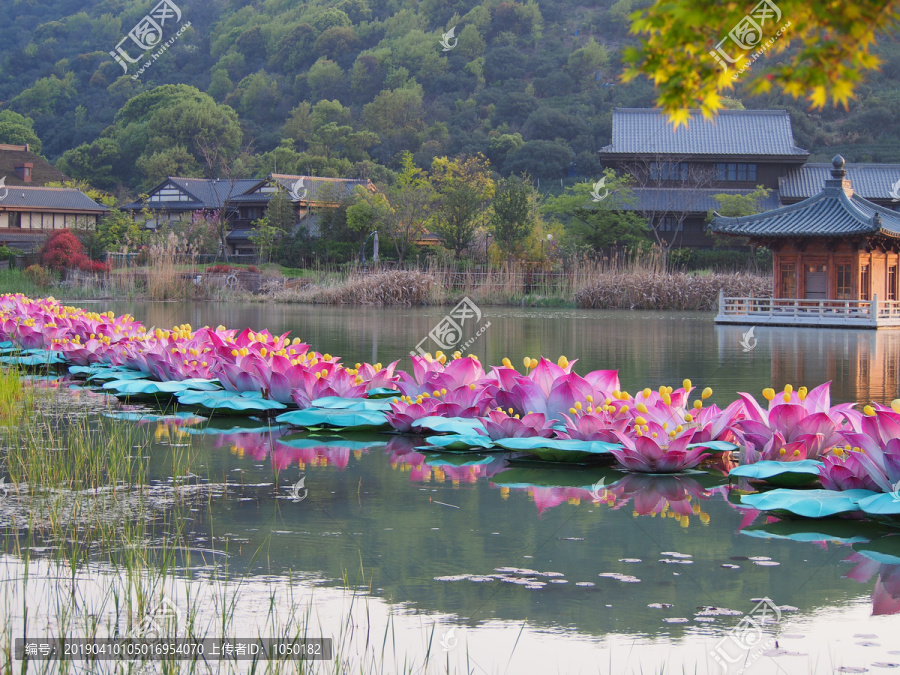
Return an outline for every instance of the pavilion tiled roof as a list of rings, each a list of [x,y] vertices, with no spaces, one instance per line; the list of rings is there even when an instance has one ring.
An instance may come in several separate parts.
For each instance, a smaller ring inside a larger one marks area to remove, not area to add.
[[[892,190],[900,179],[900,164],[847,163],[844,167],[847,173],[847,177],[853,184],[854,193],[866,199],[893,199]],[[779,178],[779,191],[783,200],[804,199],[816,194],[821,188],[825,180],[829,178],[832,165],[828,163],[808,163],[800,167],[792,168],[786,175]],[[900,198],[896,201],[900,205]]]
[[[802,237],[837,237],[859,235],[881,235],[891,237],[900,237],[900,214],[887,208],[876,205],[853,192],[850,181],[844,179],[844,159],[838,155],[834,160],[830,178],[824,181],[824,188],[817,194],[800,202],[758,214],[736,218],[717,216],[708,228],[714,233],[761,238]]]
[[[688,124],[675,129],[659,109],[620,108],[613,111],[612,143],[601,150],[601,155],[695,155],[772,156],[786,156],[802,160],[810,154],[794,144],[790,116],[785,110],[729,110],[720,112],[713,120],[707,120],[697,111],[692,111]]]

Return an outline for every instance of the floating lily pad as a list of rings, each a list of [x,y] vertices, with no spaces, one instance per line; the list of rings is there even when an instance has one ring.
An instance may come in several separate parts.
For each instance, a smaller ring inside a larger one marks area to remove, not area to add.
[[[819,467],[824,466],[823,461],[805,460],[788,462],[763,460],[755,463],[736,467],[729,472],[729,477],[741,477],[758,480],[762,480],[779,487],[798,487],[815,482],[820,478]]]
[[[149,411],[112,411],[100,413],[105,417],[112,419],[123,421],[138,422],[174,422],[187,425],[192,424],[197,424],[208,419],[190,412],[184,412],[165,414],[161,414]]]
[[[781,488],[770,491],[742,496],[741,502],[757,510],[787,513],[808,518],[824,518],[845,513],[860,511],[859,501],[876,493],[868,490],[857,489],[844,491],[816,490],[799,490]]]
[[[749,526],[740,530],[742,534],[756,538],[773,539],[784,539],[802,542],[818,542],[825,541],[850,544],[868,541],[879,536],[884,530],[879,531],[874,523],[846,520],[834,519],[832,520],[821,520],[814,523],[807,521],[783,520]]]
[[[426,437],[425,441],[433,446],[437,446],[449,451],[466,451],[472,448],[491,448],[494,444],[489,437],[475,434],[450,434],[448,435],[432,436]]]
[[[214,417],[208,420],[205,424],[187,427],[183,429],[188,433],[198,435],[256,434],[273,433],[281,433],[285,426],[273,423],[269,420],[264,421],[254,417],[244,416],[239,417],[232,416],[228,417]]]
[[[314,437],[296,438],[282,438],[278,440],[278,444],[287,446],[292,448],[303,449],[325,448],[328,449],[346,449],[351,451],[364,450],[385,446],[387,442],[379,441],[363,441],[349,440],[338,437]]]
[[[345,398],[333,396],[314,399],[311,403],[311,408],[338,409],[342,409],[358,411],[391,411],[390,400],[373,400],[358,398]]]
[[[461,435],[471,435],[479,429],[484,431],[484,427],[480,421],[476,419],[466,418],[449,418],[437,416],[426,416],[412,422],[411,426],[417,430],[421,431],[428,430],[438,433],[447,433]]]
[[[572,487],[590,490],[599,485],[601,489],[609,488],[622,478],[623,474],[618,471],[606,468],[570,468],[563,466],[544,466],[539,468],[533,467],[515,467],[505,470],[492,478],[492,482],[498,486],[514,488],[527,487]]]
[[[900,517],[900,495],[897,493],[886,493],[882,494],[877,494],[859,501],[859,506],[862,511],[870,515],[889,516]]]
[[[737,450],[739,446],[729,442],[721,441],[710,441],[706,442],[696,443],[686,445],[687,449],[701,447],[710,453],[727,452]]]
[[[368,399],[390,398],[399,396],[400,392],[396,389],[382,387],[368,390],[367,395]]]
[[[425,460],[426,464],[433,466],[475,466],[491,464],[493,462],[504,461],[492,456],[486,456],[474,453],[461,453],[451,455],[427,454]]]
[[[58,354],[54,352],[43,352],[39,354],[0,356],[0,364],[27,367],[37,367],[60,364],[67,361]]]
[[[581,463],[611,456],[610,450],[621,446],[600,441],[586,441],[567,439],[549,439],[538,437],[518,438],[498,439],[494,444],[508,450],[526,452],[548,462]]]
[[[333,409],[310,408],[290,412],[277,416],[276,421],[297,427],[310,428],[328,427],[333,428],[360,430],[379,429],[387,426],[387,418],[383,413],[376,411],[364,411]]]
[[[900,565],[900,536],[884,536],[866,543],[854,544],[853,549],[865,556],[871,559],[882,564],[895,565]]]
[[[180,405],[193,406],[209,412],[218,414],[249,415],[262,412],[287,409],[285,405],[277,401],[262,398],[258,392],[247,392],[239,393],[219,390],[215,391],[207,391],[187,390],[178,394],[178,401]]]

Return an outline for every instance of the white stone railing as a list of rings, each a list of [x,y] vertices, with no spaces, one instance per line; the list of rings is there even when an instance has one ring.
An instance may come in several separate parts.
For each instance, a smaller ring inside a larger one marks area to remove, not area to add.
[[[863,323],[900,322],[900,301],[879,301],[876,294],[871,301],[864,300],[734,297],[727,297],[720,293],[719,300],[719,317],[750,317],[795,318],[813,319],[817,317],[832,320],[846,319],[854,323]]]

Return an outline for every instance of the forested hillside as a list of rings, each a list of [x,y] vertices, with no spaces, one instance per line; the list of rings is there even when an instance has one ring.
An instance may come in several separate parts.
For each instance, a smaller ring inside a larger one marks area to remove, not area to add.
[[[648,82],[618,83],[621,47],[628,43],[628,14],[638,5],[630,0],[589,2],[553,0],[463,2],[459,0],[258,0],[177,0],[180,21],[170,16],[162,35],[166,41],[181,27],[191,24],[137,79],[133,66],[126,75],[110,54],[134,26],[157,5],[158,0],[15,0],[6,8],[0,56],[0,142],[33,142],[66,173],[121,196],[138,194],[167,175],[264,174],[270,171],[381,179],[400,166],[402,154],[410,150],[417,166],[430,167],[433,157],[483,153],[493,169],[504,175],[525,172],[541,180],[600,175],[595,152],[610,140],[613,108],[651,106],[655,95]],[[900,162],[900,127],[895,123],[900,91],[900,48],[887,40],[878,48],[885,67],[861,87],[849,111],[828,109],[810,116],[803,101],[778,98],[743,98],[739,84],[732,105],[788,108],[792,113],[797,144],[824,160],[840,150],[850,161]]]

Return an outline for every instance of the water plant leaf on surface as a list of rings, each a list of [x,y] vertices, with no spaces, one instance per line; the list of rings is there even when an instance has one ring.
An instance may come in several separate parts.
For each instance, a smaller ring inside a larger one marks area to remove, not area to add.
[[[206,418],[193,413],[185,412],[162,414],[152,411],[112,411],[100,413],[105,417],[117,420],[139,422],[173,422],[186,425],[193,424],[198,424],[209,420]]]
[[[611,456],[611,450],[620,446],[600,441],[583,441],[567,439],[549,439],[538,437],[522,438],[502,439],[495,441],[495,445],[510,450],[526,452],[548,462],[577,463],[599,459]]]
[[[495,462],[503,462],[495,456],[486,456],[474,453],[467,453],[465,454],[444,455],[438,454],[426,454],[426,463],[431,466],[471,466],[486,465]]]
[[[366,392],[368,398],[370,399],[391,398],[399,395],[400,393],[397,389],[393,389],[384,387],[379,387],[377,388],[371,389]]]
[[[127,397],[170,397],[179,393],[191,390],[190,386],[180,382],[162,382],[154,380],[139,379],[135,380],[123,379],[125,380],[113,380],[102,385],[103,389],[114,393],[118,396]]]
[[[342,409],[360,411],[391,411],[390,400],[370,400],[358,398],[348,398],[333,396],[329,396],[316,399],[311,402],[313,408],[334,409]]]
[[[35,367],[65,363],[65,359],[53,352],[44,352],[39,354],[8,356],[0,356],[0,364],[28,367]]]
[[[300,449],[325,448],[339,448],[348,449],[352,451],[382,447],[386,445],[386,441],[363,441],[349,440],[338,437],[329,436],[319,437],[308,437],[278,438],[278,444]]]
[[[177,395],[179,404],[197,407],[217,414],[232,414],[251,415],[255,413],[285,409],[287,406],[282,403],[262,398],[260,394],[248,392],[240,393],[219,390],[215,391],[206,391],[186,390]]]
[[[446,450],[455,451],[465,451],[471,448],[489,448],[493,447],[493,443],[490,438],[485,436],[468,434],[467,435],[453,434],[448,435],[432,436],[426,437],[425,441],[433,446],[438,446]]]
[[[610,487],[624,475],[622,472],[604,467],[596,467],[572,468],[564,465],[556,466],[547,465],[538,468],[533,466],[526,467],[520,466],[512,467],[496,475],[492,481],[496,485],[508,487],[528,486],[551,487],[573,487],[591,490],[595,486],[599,486],[601,490]]]
[[[876,562],[889,565],[900,565],[900,536],[894,535],[890,536],[885,536],[863,543],[854,544],[853,549],[859,553]]]
[[[739,446],[733,443],[722,441],[708,441],[704,442],[687,444],[686,449],[701,448],[710,453],[727,452],[737,450]]]
[[[819,477],[819,468],[824,465],[820,460],[804,460],[787,462],[767,460],[761,460],[755,463],[736,467],[729,472],[729,477],[741,477],[758,480],[762,480],[779,487],[798,487],[818,481]]]
[[[479,429],[484,431],[484,427],[479,420],[467,418],[449,418],[433,416],[428,416],[415,420],[411,425],[412,429],[419,432],[429,430],[438,433],[446,433],[460,435],[470,435]]]
[[[799,490],[781,488],[766,492],[741,496],[741,502],[757,510],[764,511],[785,512],[808,518],[825,518],[840,514],[860,511],[859,501],[875,494],[871,491],[858,489],[839,492],[827,490]]]
[[[296,427],[309,428],[328,427],[358,430],[379,429],[387,426],[387,419],[383,413],[375,411],[363,411],[332,409],[307,408],[303,410],[293,411],[279,415],[276,419],[277,422],[289,424]]]
[[[782,520],[744,527],[739,531],[743,534],[757,538],[791,540],[801,542],[834,542],[848,544],[866,542],[883,535],[887,529],[871,522],[836,519],[830,520],[820,520],[814,523],[808,521]]]
[[[862,511],[870,515],[893,516],[900,517],[900,496],[896,493],[889,493],[885,494],[877,494],[859,501],[859,506]]]

